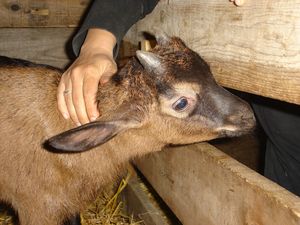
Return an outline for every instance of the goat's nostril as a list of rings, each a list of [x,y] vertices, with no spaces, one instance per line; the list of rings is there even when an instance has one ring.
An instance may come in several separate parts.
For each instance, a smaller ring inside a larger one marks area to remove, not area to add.
[[[241,118],[242,120],[255,121],[253,122],[257,121],[255,119],[254,113],[252,111],[248,111],[250,112],[242,113]]]
[[[248,112],[239,112],[237,113],[236,113],[227,117],[227,121],[233,124],[250,123],[255,123],[255,118],[253,114],[254,113]]]
[[[227,120],[230,122],[234,122],[233,123],[243,120],[243,119],[245,116],[245,115],[238,113],[228,116]]]
[[[241,116],[242,121],[243,120],[250,120],[254,118],[250,115],[244,114],[241,115]]]

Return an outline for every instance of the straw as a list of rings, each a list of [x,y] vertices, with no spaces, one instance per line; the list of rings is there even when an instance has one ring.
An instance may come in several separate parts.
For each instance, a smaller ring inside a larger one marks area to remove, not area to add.
[[[142,221],[135,221],[132,215],[130,216],[126,215],[123,211],[124,203],[120,199],[120,195],[124,189],[126,187],[131,176],[129,172],[125,179],[122,179],[116,191],[114,193],[114,186],[112,185],[105,189],[88,208],[88,209],[81,213],[80,217],[82,225],[139,225],[143,223]],[[13,225],[13,219],[4,209],[0,209],[0,225]]]

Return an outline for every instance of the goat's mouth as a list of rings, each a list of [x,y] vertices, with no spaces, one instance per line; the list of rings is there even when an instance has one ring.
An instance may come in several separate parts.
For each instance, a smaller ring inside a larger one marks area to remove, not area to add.
[[[244,135],[245,135],[252,132],[254,130],[250,129],[249,130],[245,130],[233,131],[227,131],[225,130],[220,133],[220,137],[238,137]]]
[[[235,125],[228,125],[221,128],[217,129],[218,134],[219,132],[219,137],[236,137],[241,136],[246,134],[251,133],[254,131],[255,127],[255,123],[250,123],[252,124],[245,124],[237,126]]]

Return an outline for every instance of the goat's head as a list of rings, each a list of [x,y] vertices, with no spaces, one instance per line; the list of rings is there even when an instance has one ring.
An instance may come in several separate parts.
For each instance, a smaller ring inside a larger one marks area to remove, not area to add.
[[[199,55],[188,48],[180,39],[175,37],[171,38],[163,34],[156,37],[158,44],[151,52],[137,51],[137,58],[132,59],[112,80],[108,85],[100,88],[98,97],[100,110],[104,114],[99,120],[65,132],[50,139],[48,143],[54,148],[67,151],[84,151],[106,142],[119,133],[128,130],[137,130],[144,129],[159,142],[166,144],[184,144],[209,140],[220,137],[229,136],[237,136],[247,132],[253,128],[255,123],[253,112],[248,104],[216,84],[208,65]]]

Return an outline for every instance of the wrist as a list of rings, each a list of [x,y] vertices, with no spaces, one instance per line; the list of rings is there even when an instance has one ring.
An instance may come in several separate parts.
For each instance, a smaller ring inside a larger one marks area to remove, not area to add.
[[[83,44],[81,48],[81,53],[83,53],[83,54],[87,52],[97,54],[105,54],[110,56],[113,57],[113,50],[116,44],[116,39],[114,35],[110,32],[102,29],[96,28],[90,28],[88,31],[87,35]]]

